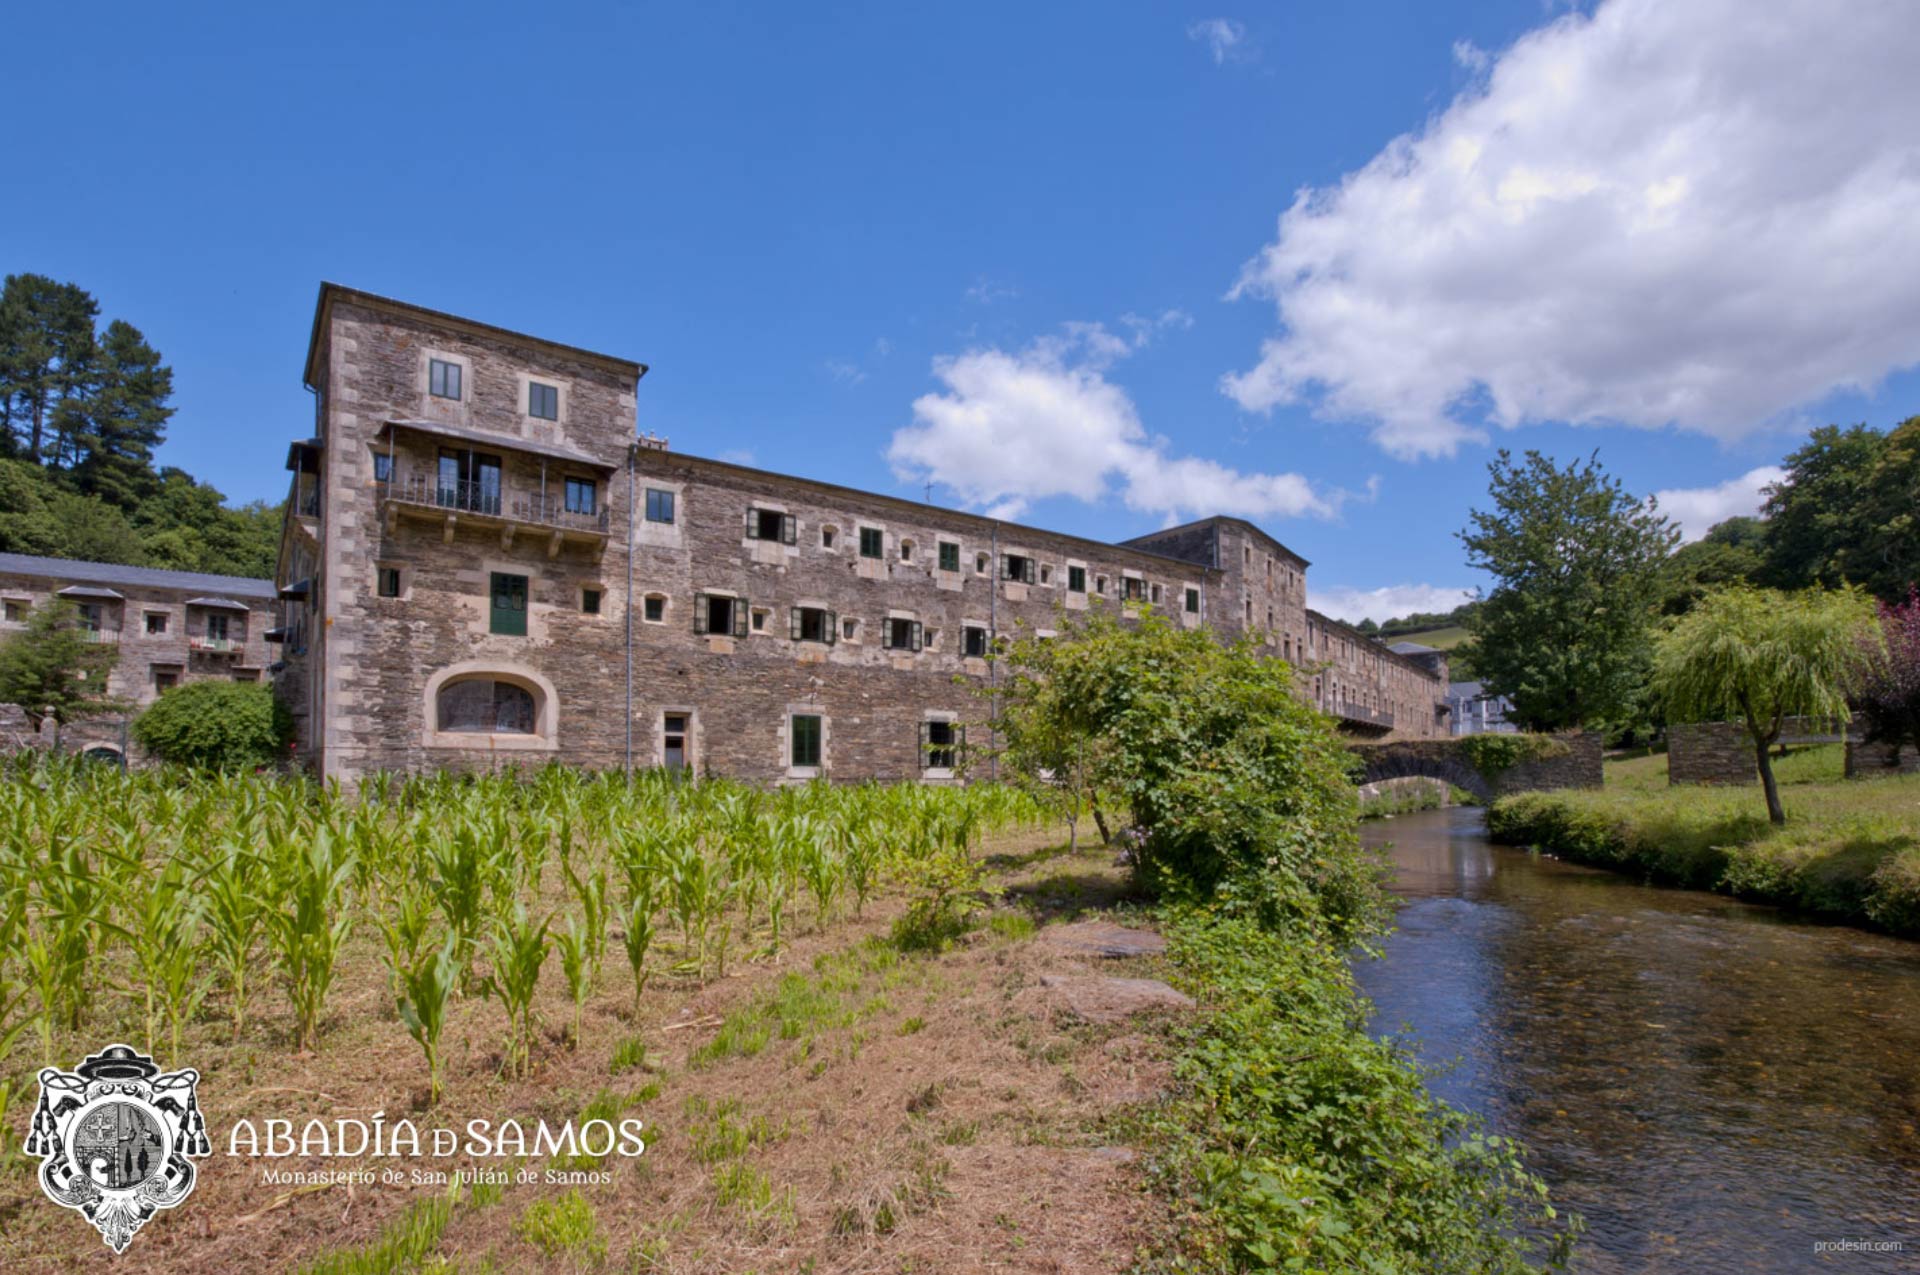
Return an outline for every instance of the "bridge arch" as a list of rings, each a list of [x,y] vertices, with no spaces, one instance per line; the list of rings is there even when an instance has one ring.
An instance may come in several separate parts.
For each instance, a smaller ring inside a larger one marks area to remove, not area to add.
[[[1471,794],[1484,805],[1496,795],[1493,786],[1485,776],[1456,751],[1450,750],[1444,753],[1426,749],[1415,750],[1398,748],[1388,745],[1354,749],[1362,758],[1363,766],[1355,781],[1361,784],[1415,777],[1436,779],[1457,787]]]

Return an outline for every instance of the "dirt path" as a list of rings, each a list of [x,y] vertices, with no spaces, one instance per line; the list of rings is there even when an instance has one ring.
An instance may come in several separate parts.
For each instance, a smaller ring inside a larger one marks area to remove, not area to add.
[[[341,1019],[320,1058],[284,1059],[264,1049],[236,1049],[214,1061],[202,1086],[216,1144],[192,1199],[149,1224],[128,1252],[146,1270],[212,1275],[292,1269],[334,1254],[337,1269],[658,1271],[667,1272],[1113,1272],[1129,1267],[1157,1205],[1143,1195],[1138,1160],[1106,1127],[1115,1108],[1149,1099],[1166,1085],[1166,1008],[1149,995],[1144,1013],[1101,1013],[1108,976],[1152,977],[1154,954],[1102,955],[1114,936],[1083,923],[1124,901],[1124,880],[1102,852],[1069,858],[1032,839],[992,859],[1006,901],[957,948],[936,956],[903,955],[883,939],[893,908],[800,937],[778,960],[756,960],[703,987],[664,983],[648,992],[637,1031],[610,967],[576,1053],[554,1032],[529,1082],[500,1082],[481,1022],[451,1054],[449,1098],[430,1118],[409,1110],[421,1077],[418,1054],[397,1023],[378,1021],[379,985],[342,990]],[[434,1188],[336,1186],[300,1194],[260,1183],[261,1169],[343,1168],[343,1161],[227,1159],[226,1131],[237,1114],[294,1119],[412,1115],[424,1126],[477,1117],[576,1120],[587,1105],[645,1120],[649,1147],[639,1160],[561,1166],[572,1173],[611,1172],[606,1183],[512,1185],[478,1193],[433,1217]],[[12,1174],[0,1189],[0,1265],[10,1270],[69,1270],[104,1256],[91,1227],[43,1200],[25,1176]],[[425,1237],[403,1262],[361,1251],[408,1228]],[[644,1042],[645,1062],[614,1074],[610,1062],[619,1043]],[[556,1027],[571,1017],[556,1001],[543,1016]]]

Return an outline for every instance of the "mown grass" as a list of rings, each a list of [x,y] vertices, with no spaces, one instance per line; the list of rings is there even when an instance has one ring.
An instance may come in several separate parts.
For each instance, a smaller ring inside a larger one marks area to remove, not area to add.
[[[1540,848],[1575,861],[1643,876],[1652,881],[1717,891],[1910,936],[1920,936],[1920,775],[1845,781],[1839,744],[1792,750],[1774,763],[1788,822],[1781,829],[1769,825],[1759,787],[1668,787],[1664,756],[1609,761],[1603,790],[1521,794],[1498,801],[1488,815],[1489,832],[1497,841]]]

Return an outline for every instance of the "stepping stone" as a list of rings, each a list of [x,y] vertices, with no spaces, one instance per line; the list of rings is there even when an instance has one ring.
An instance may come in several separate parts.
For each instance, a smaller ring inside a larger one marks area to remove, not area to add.
[[[1160,980],[1047,974],[1041,976],[1040,983],[1070,1012],[1090,1023],[1107,1024],[1122,1022],[1132,1015],[1157,1010],[1182,1010],[1194,1007],[1193,1000]]]
[[[1084,921],[1046,928],[1042,933],[1042,941],[1057,949],[1078,955],[1117,959],[1163,954],[1166,949],[1165,939],[1155,931],[1129,928],[1103,921]]]

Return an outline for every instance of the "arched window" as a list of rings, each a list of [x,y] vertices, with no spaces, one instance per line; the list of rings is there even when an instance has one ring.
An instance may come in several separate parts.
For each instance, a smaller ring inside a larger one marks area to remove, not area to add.
[[[481,675],[450,680],[441,686],[436,697],[437,728],[440,732],[533,735],[537,730],[536,702],[532,693],[519,684]]]

